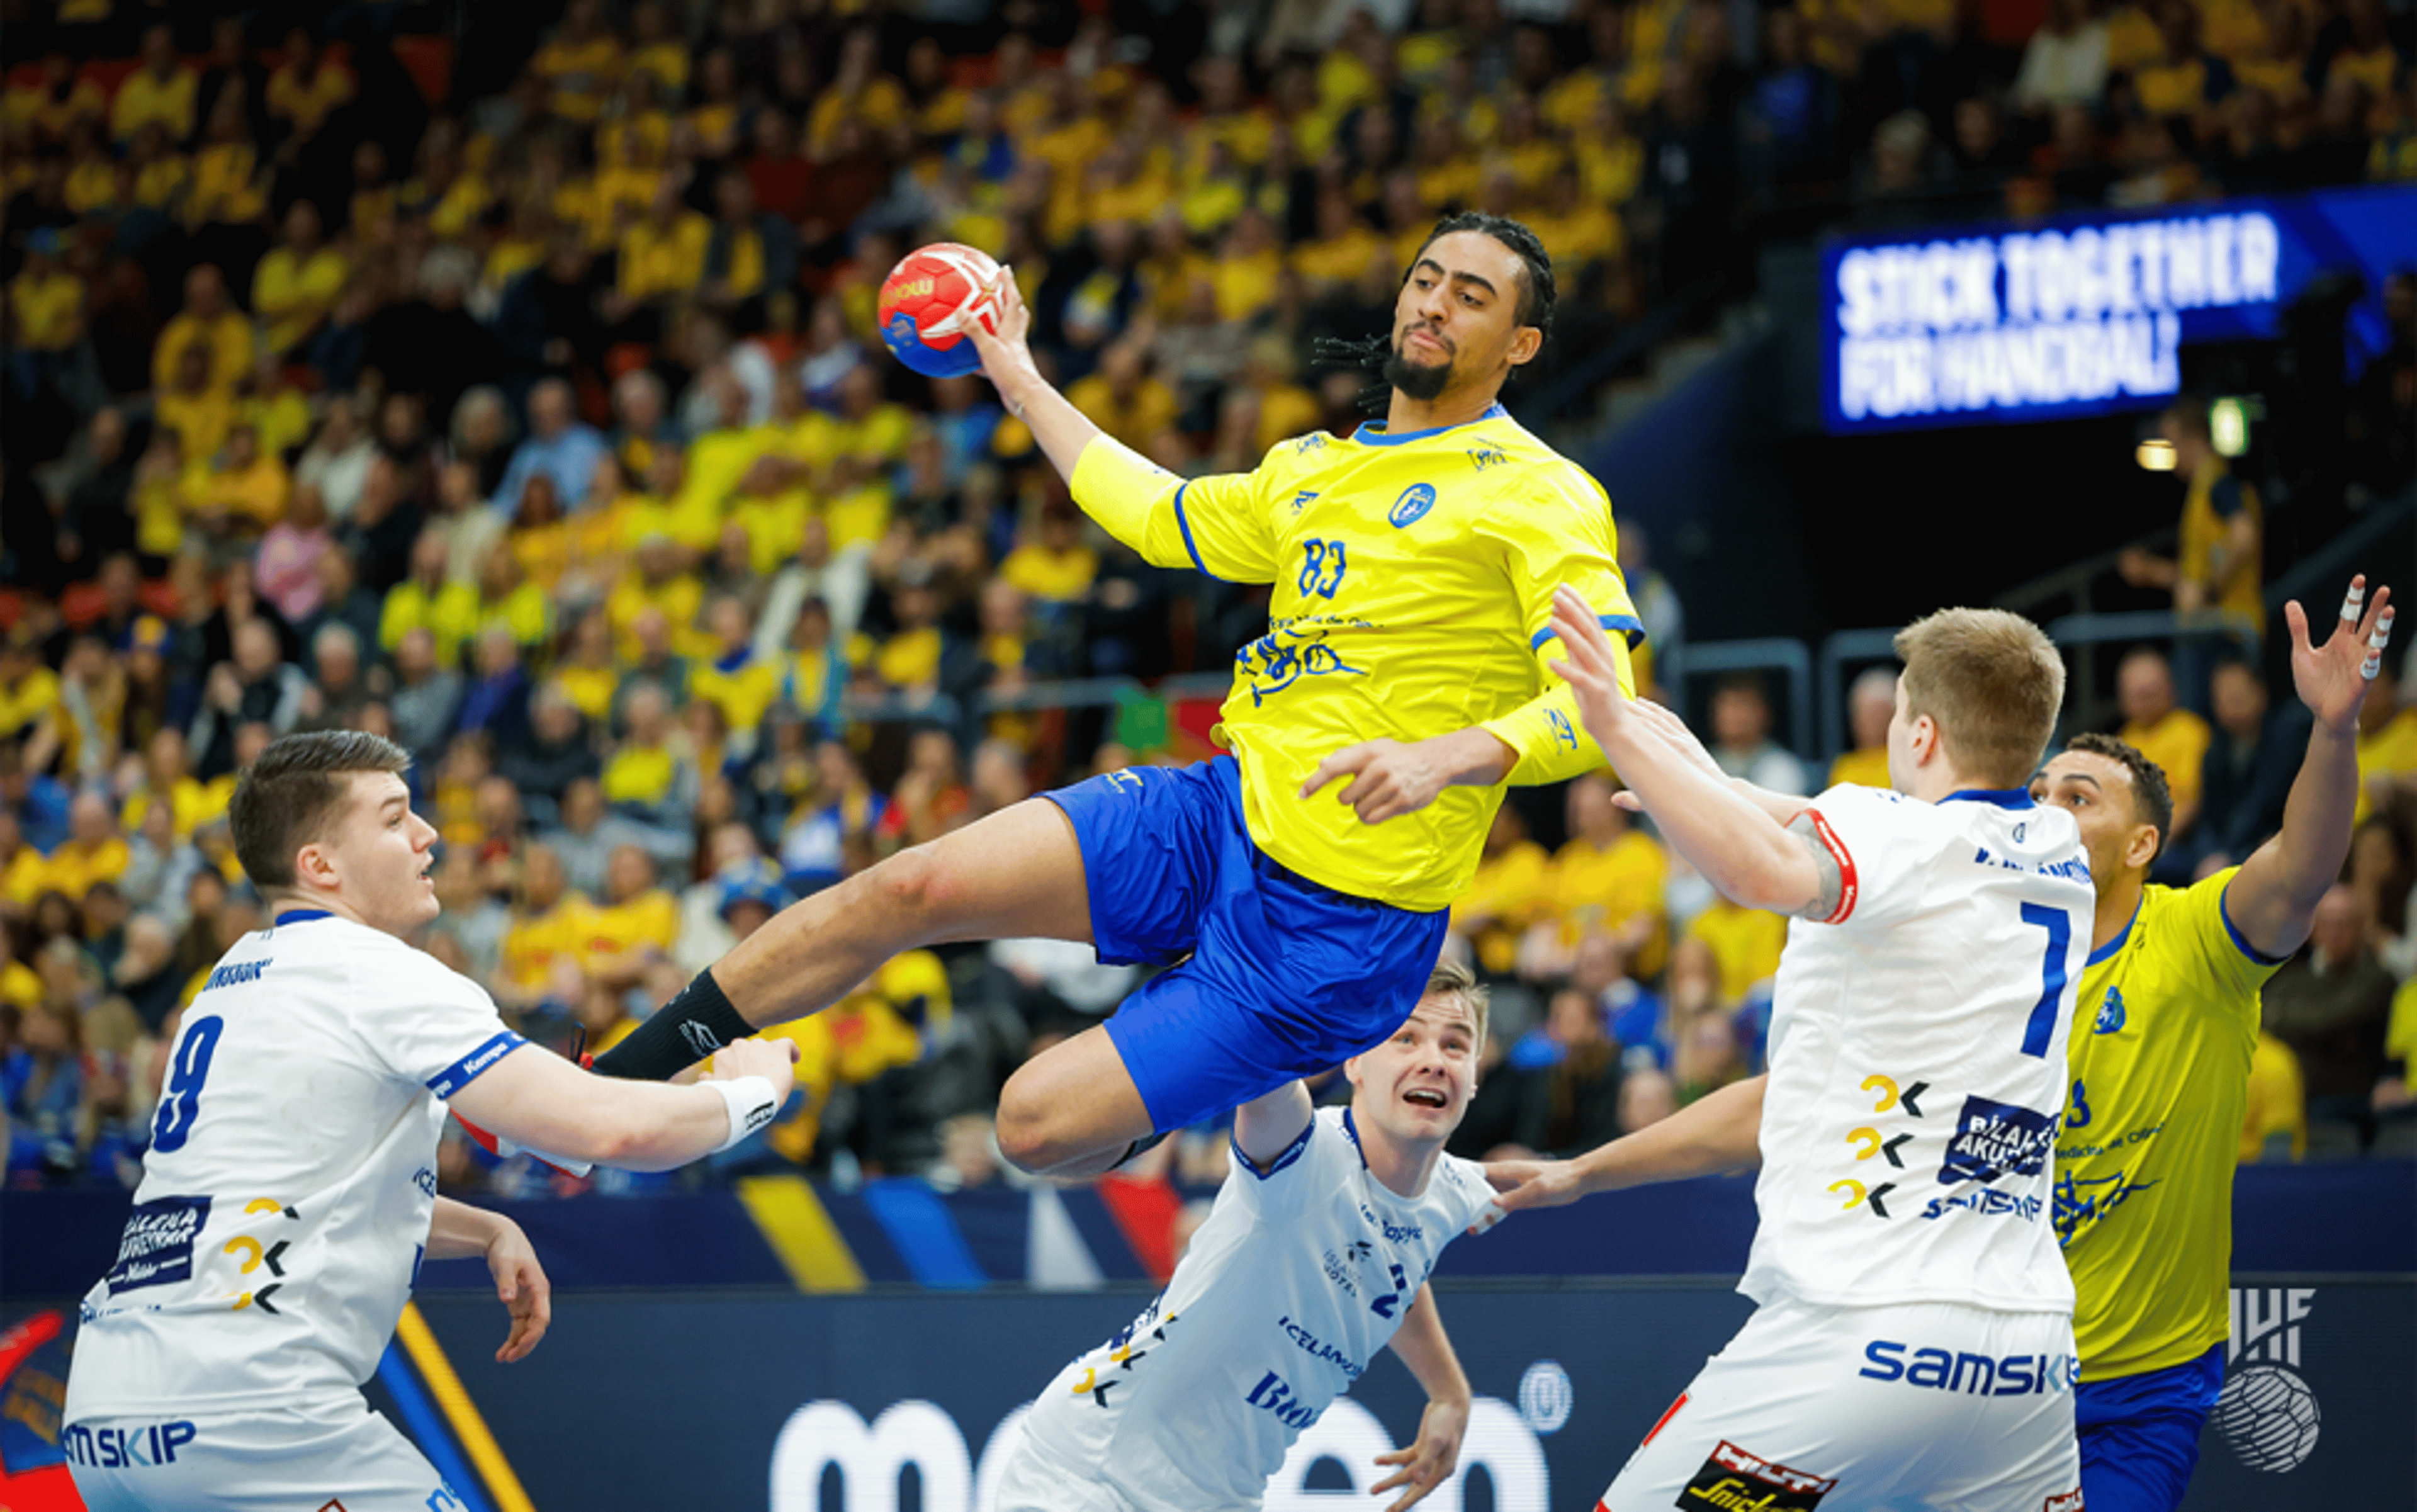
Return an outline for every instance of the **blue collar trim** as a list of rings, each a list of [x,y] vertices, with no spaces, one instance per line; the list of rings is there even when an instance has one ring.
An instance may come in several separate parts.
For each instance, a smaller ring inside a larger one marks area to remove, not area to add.
[[[2091,953],[2085,962],[2085,967],[2093,967],[2112,957],[2123,949],[2139,916],[2141,903],[2136,903],[2134,912],[2117,937],[2104,947]],[[2144,891],[2142,904],[2146,900]]]
[[[1951,793],[1938,802],[1942,802],[1964,801],[1981,802],[2013,811],[2029,810],[2037,806],[2027,787],[1999,790],[1973,789]]]
[[[1350,1107],[1346,1105],[1342,1111],[1342,1123],[1344,1131],[1350,1139],[1355,1153],[1361,1159],[1363,1169],[1367,1169],[1367,1161]]]
[[[276,916],[272,923],[272,927],[299,924],[334,917],[329,909],[298,909]]]
[[[1388,434],[1383,421],[1369,421],[1361,424],[1354,433],[1352,438],[1355,442],[1376,446],[1390,446],[1400,445],[1441,435],[1459,426],[1444,426],[1396,435]],[[1508,411],[1497,401],[1473,420],[1461,423],[1473,424],[1490,420],[1507,418]]]

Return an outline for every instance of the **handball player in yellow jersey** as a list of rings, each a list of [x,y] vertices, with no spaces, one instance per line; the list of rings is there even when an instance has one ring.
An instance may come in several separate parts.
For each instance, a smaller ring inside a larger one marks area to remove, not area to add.
[[[993,310],[975,336],[987,373],[1096,521],[1151,562],[1272,588],[1269,634],[1239,651],[1221,730],[1231,754],[1192,767],[1121,770],[1020,804],[887,861],[786,910],[716,964],[595,1065],[608,1075],[663,1077],[762,1026],[823,1009],[897,952],[935,941],[1036,936],[1090,942],[1108,962],[1170,965],[1108,1020],[1022,1066],[1004,1090],[996,1127],[1003,1153],[1024,1169],[1072,1177],[1106,1169],[1151,1137],[1216,1114],[1386,1041],[1416,1004],[1443,942],[1449,903],[1470,880],[1504,785],[1554,782],[1602,764],[1599,747],[1580,736],[1573,694],[1546,666],[1563,653],[1552,626],[1555,588],[1568,583],[1600,609],[1628,687],[1627,651],[1643,634],[1617,566],[1611,510],[1598,483],[1513,421],[1496,400],[1504,383],[1543,346],[1556,298],[1549,254],[1519,221],[1473,213],[1440,221],[1406,271],[1385,345],[1388,417],[1343,439],[1318,432],[1278,444],[1252,473],[1180,480],[1103,434],[1041,377],[1025,343],[1029,315],[1004,272],[984,291]]]
[[[2222,1384],[2227,1328],[2232,1183],[2264,980],[2308,939],[2316,904],[2338,877],[2350,847],[2358,778],[2354,755],[2357,717],[2391,632],[2388,588],[2364,603],[2365,579],[2354,577],[2336,627],[2318,648],[2298,603],[2287,606],[2295,688],[2316,721],[2277,834],[2240,864],[2181,890],[2145,881],[2171,826],[2172,802],[2162,770],[2116,738],[2085,734],[2048,762],[2031,785],[2034,799],[2075,814],[2097,888],[2094,932],[2068,1043],[2069,1098],[2055,1153],[2054,1220],[2077,1294],[2075,1332],[2082,1379],[2075,1397],[2085,1502],[2090,1512],[2169,1512],[2181,1503],[2197,1458],[2200,1428]]]

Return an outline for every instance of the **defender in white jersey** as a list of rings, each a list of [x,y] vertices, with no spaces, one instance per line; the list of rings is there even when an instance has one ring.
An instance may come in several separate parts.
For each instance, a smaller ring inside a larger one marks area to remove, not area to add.
[[[1354,1094],[1349,1107],[1314,1112],[1306,1088],[1297,1080],[1236,1110],[1233,1169],[1164,1291],[1125,1330],[1058,1372],[1033,1407],[1002,1477],[996,1512],[1227,1512],[1256,1507],[1294,1440],[1364,1372],[1389,1342],[1430,1396],[1416,1443],[1383,1459],[1400,1468],[1374,1490],[1402,1489],[1391,1512],[1412,1505],[1452,1474],[1470,1407],[1470,1392],[1439,1322],[1427,1277],[1447,1243],[1492,1215],[1491,1191],[1480,1168],[1441,1152],[1466,1110],[1484,1034],[1486,998],[1466,968],[1445,961],[1395,1036],[1347,1063]]]
[[[2061,810],[2033,805],[2025,785],[2052,730],[2064,682],[2058,653],[2029,622],[1999,611],[1943,610],[1897,636],[1904,665],[1889,742],[1893,793],[1842,785],[1809,802],[1730,783],[1673,715],[1620,697],[1590,611],[1565,589],[1558,619],[1589,727],[1667,838],[1733,900],[1794,915],[1774,988],[1769,1076],[1716,1092],[1679,1115],[1569,1163],[1507,1163],[1490,1170],[1508,1209],[1570,1200],[1589,1191],[1759,1165],[1757,1233],[1741,1288],[1760,1307],[1661,1419],[1601,1501],[1606,1512],[1649,1508],[1903,1508],[2075,1512],[2082,1506],[2074,1422],[2073,1289],[2050,1224],[2052,1141],[2062,1100],[2066,1037],[2095,900],[2077,828]]]
[[[238,854],[275,909],[275,924],[235,943],[183,1016],[118,1260],[83,1302],[61,1439],[77,1489],[91,1511],[315,1508],[341,1504],[349,1512],[422,1512],[464,1505],[428,1462],[360,1397],[426,1259],[484,1255],[514,1321],[498,1359],[518,1360],[542,1337],[550,1317],[548,1282],[524,1235],[509,1220],[436,1196],[435,1157],[448,1103],[501,1135],[577,1158],[643,1168],[664,1168],[722,1148],[770,1119],[789,1091],[789,1052],[753,1041],[707,1086],[680,1087],[606,1081],[545,1052],[525,1053],[486,993],[401,938],[435,917],[432,828],[410,811],[403,751],[375,735],[337,732],[281,739],[243,776],[229,810]]]

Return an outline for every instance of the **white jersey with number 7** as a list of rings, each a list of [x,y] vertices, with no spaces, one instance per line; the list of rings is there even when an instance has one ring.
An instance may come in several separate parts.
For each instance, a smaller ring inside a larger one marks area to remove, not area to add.
[[[2034,806],[2025,792],[1960,792],[1936,804],[1872,788],[1842,785],[1813,801],[1810,826],[1839,866],[1845,887],[1827,921],[1793,920],[1775,985],[1756,1199],[1761,1219],[1741,1290],[1762,1304],[1788,1298],[1827,1306],[1942,1301],[2009,1311],[2071,1313],[2075,1293],[2051,1225],[2053,1137],[2064,1098],[2065,1045],[2078,980],[2090,947],[2094,893],[2075,821],[2062,810]]]

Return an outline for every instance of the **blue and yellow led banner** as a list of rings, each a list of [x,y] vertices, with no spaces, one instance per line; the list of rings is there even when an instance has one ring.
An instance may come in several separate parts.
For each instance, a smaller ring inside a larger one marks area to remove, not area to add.
[[[2283,311],[2323,273],[2353,272],[2365,286],[2347,330],[2353,365],[2387,344],[2380,293],[2387,276],[2417,270],[2417,187],[2387,186],[2052,219],[2033,225],[1982,224],[1843,237],[1823,249],[1822,265],[1824,422],[1834,435],[1944,425],[2053,420],[2155,407],[2181,388],[2181,347],[2196,342],[2273,337]]]

